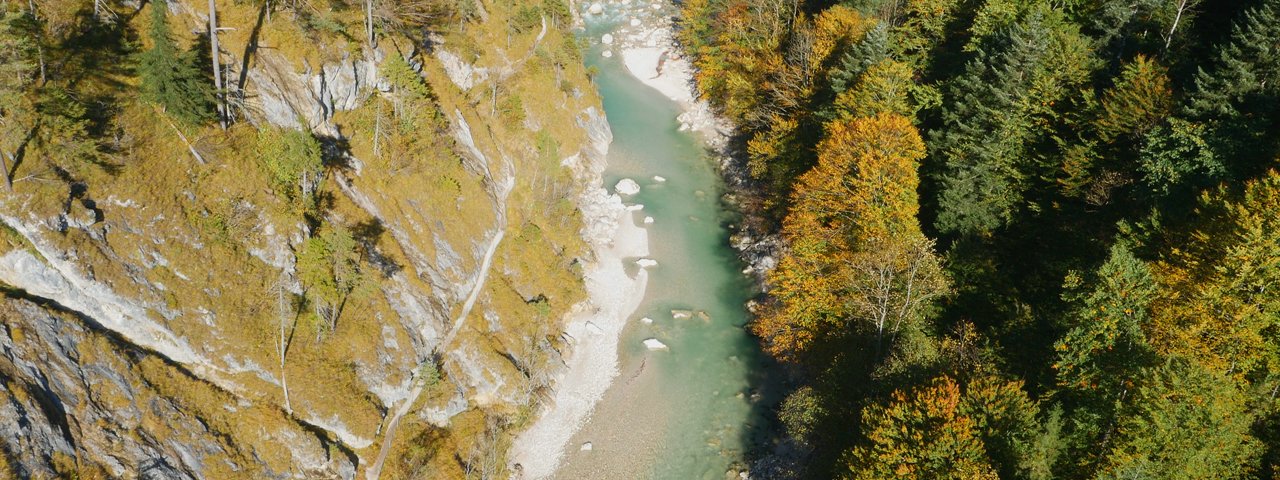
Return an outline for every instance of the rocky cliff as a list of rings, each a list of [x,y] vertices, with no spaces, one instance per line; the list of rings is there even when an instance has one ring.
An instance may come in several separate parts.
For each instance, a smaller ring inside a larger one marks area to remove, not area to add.
[[[112,112],[98,149],[111,151],[110,160],[74,169],[41,166],[41,148],[33,146],[0,204],[0,277],[6,298],[0,306],[0,471],[19,477],[146,478],[453,478],[469,472],[490,478],[502,475],[508,433],[524,423],[560,366],[562,317],[582,298],[581,264],[589,260],[578,203],[585,185],[597,179],[609,132],[565,19],[551,5],[537,8],[479,2],[426,27],[399,28],[380,16],[371,42],[366,27],[380,5],[294,4],[218,1],[223,89],[233,120],[229,128],[185,125],[130,95],[135,81],[125,74],[108,91]],[[271,138],[306,131],[323,152],[323,169],[302,188],[315,202],[303,210],[274,176]],[[209,19],[205,3],[169,2],[169,17],[178,38],[198,39]],[[133,38],[145,27],[149,4],[115,4],[112,17],[115,33]],[[307,270],[314,245],[321,245],[325,277]],[[330,302],[318,292],[339,291]]]

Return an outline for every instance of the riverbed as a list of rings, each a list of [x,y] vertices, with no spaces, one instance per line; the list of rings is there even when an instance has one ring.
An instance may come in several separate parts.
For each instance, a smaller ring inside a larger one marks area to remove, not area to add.
[[[648,286],[644,300],[624,330],[619,343],[620,372],[587,423],[566,446],[566,454],[554,478],[571,479],[719,479],[734,477],[745,467],[748,450],[762,439],[769,396],[764,374],[769,368],[757,342],[743,329],[747,319],[744,303],[755,294],[755,288],[729,244],[727,227],[737,216],[720,201],[724,186],[703,143],[692,132],[680,130],[680,106],[630,73],[618,55],[603,57],[602,51],[616,47],[597,43],[589,53],[587,63],[599,70],[595,79],[614,138],[604,182],[609,187],[626,178],[639,183],[640,193],[623,197],[629,205],[644,205],[633,213],[635,222],[648,230],[650,257],[658,263],[648,269]],[[615,4],[607,14],[588,18],[586,35],[596,39],[634,17]],[[644,343],[652,338],[666,347],[653,351]]]

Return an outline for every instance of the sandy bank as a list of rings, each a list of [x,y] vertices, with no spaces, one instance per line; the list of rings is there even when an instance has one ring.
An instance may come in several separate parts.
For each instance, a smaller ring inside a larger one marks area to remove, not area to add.
[[[632,213],[623,203],[619,195],[609,193],[602,185],[601,173],[604,167],[604,156],[610,137],[601,116],[595,123],[596,151],[574,167],[582,171],[579,176],[589,185],[579,200],[584,222],[583,235],[592,247],[594,258],[583,269],[588,299],[574,307],[570,313],[563,336],[568,344],[564,369],[559,373],[551,400],[540,412],[530,427],[517,437],[509,453],[510,465],[514,479],[541,479],[553,475],[564,454],[568,442],[589,418],[594,408],[618,374],[618,340],[628,320],[644,298],[648,275],[644,269],[634,267],[635,258],[649,255],[648,238],[645,229],[636,225]]]
[[[622,36],[621,57],[629,72],[639,80],[678,104],[682,112],[677,118],[682,130],[691,130],[700,134],[711,147],[722,148],[732,132],[732,125],[715,114],[709,103],[697,97],[693,75],[695,70],[690,61],[676,44],[669,16],[661,16],[642,22],[639,26],[627,28],[631,32]]]

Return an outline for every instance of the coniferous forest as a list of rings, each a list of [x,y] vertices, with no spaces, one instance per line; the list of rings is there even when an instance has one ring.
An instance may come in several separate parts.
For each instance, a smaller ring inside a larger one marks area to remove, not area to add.
[[[739,128],[737,143],[760,193],[755,200],[765,228],[779,231],[787,246],[767,280],[770,293],[751,328],[793,376],[793,388],[779,408],[786,451],[757,474],[770,477],[855,478],[1198,479],[1273,478],[1280,469],[1280,187],[1280,0],[1109,0],[686,0],[679,23],[681,44],[695,59],[699,90]]]

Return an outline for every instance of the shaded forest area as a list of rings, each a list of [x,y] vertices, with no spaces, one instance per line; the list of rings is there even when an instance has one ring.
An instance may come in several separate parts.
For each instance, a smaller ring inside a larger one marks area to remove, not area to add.
[[[680,21],[682,45],[696,58],[700,91],[740,128],[740,148],[763,193],[755,206],[788,243],[769,281],[769,299],[752,326],[768,352],[794,368],[797,386],[778,410],[787,436],[755,472],[770,478],[1271,478],[1280,472],[1280,338],[1280,174],[1275,171],[1280,150],[1280,0],[1110,0],[1017,1],[1013,0],[686,0]]]

